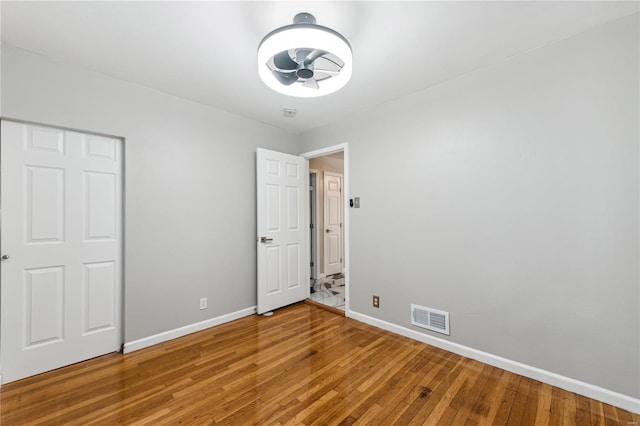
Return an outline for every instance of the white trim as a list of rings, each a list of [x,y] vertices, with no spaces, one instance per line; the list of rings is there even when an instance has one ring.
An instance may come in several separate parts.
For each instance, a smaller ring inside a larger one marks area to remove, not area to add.
[[[318,235],[319,231],[318,224],[318,217],[317,213],[318,207],[318,183],[320,176],[319,170],[309,168],[309,175],[315,174],[315,186],[313,191],[314,203],[310,206],[309,210],[310,222],[311,224],[311,217],[313,216],[314,231],[315,237],[315,247],[311,247],[313,242],[309,241],[310,247],[309,253],[313,252],[315,255],[310,260],[314,263],[315,273],[315,277],[309,277],[315,279],[320,278],[320,267],[318,257]],[[310,287],[308,292],[307,297],[310,297]],[[310,181],[308,186],[311,188]],[[314,207],[313,209],[310,207]]]
[[[344,143],[335,145],[322,148],[316,150],[303,153],[299,154],[299,156],[309,159],[313,158],[327,155],[335,153],[342,151],[345,151],[345,155],[348,148],[348,143]]]
[[[338,144],[300,154],[301,157],[308,159],[342,151],[344,158],[343,175],[344,179],[343,183],[344,215],[344,254],[343,258],[344,262],[345,286],[345,315],[350,317],[350,231],[350,213],[349,206],[346,204],[350,198],[350,191],[349,186],[350,182],[349,173],[349,143],[344,143]]]
[[[310,233],[304,232],[304,249],[305,253],[303,271],[305,271],[303,281],[305,284],[304,298],[309,300],[311,291],[310,285],[311,273],[310,265],[311,257],[310,249],[311,245]],[[304,159],[304,163],[306,171],[304,175],[304,187],[309,189],[310,185],[309,159]],[[310,217],[311,211],[311,206],[307,201],[304,210],[304,223],[307,224],[311,223]],[[317,184],[317,175],[316,177],[316,186]]]
[[[150,336],[132,341],[124,344],[124,348],[123,353],[125,354],[180,337],[209,328],[244,317],[252,315],[256,313],[256,306],[253,306],[196,323],[170,330]]]
[[[636,414],[640,414],[640,399],[626,395],[574,379],[485,352],[433,336],[363,314],[351,310],[347,316],[354,319],[385,330],[437,347],[490,365],[582,395],[627,410]]]

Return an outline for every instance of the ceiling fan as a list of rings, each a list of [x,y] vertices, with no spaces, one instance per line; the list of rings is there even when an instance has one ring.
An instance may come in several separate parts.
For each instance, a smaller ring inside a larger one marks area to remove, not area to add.
[[[302,86],[314,89],[319,89],[319,82],[338,75],[344,66],[344,62],[339,58],[333,54],[319,49],[298,48],[280,52],[273,56],[267,64],[273,74],[280,83],[285,85],[289,85],[300,82]]]
[[[268,86],[281,93],[301,97],[315,97],[334,92],[344,86],[351,76],[351,68],[352,54],[350,45],[343,36],[331,29],[317,25],[315,17],[308,13],[299,13],[294,18],[293,24],[276,29],[267,35],[259,45],[258,54],[259,75]]]

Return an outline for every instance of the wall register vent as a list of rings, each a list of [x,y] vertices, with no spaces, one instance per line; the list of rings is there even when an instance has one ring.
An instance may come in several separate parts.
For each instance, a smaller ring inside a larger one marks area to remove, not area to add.
[[[420,327],[437,332],[448,335],[450,334],[449,327],[449,312],[447,312],[412,304],[411,307],[411,324]]]

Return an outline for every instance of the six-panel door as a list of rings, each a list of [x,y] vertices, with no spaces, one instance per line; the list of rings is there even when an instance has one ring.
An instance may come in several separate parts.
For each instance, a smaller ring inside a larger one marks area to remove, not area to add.
[[[328,172],[324,172],[324,228],[324,271],[325,275],[330,275],[342,272],[342,227],[341,176]]]
[[[309,266],[308,253],[308,162],[304,158],[263,149],[257,149],[257,261],[258,265],[257,302],[257,313],[263,313],[304,299],[307,295]]]
[[[1,263],[1,332],[0,363],[5,383],[118,350],[122,341],[121,319],[122,291],[122,141],[118,139],[2,120],[1,125],[2,215],[2,254],[9,257]]]

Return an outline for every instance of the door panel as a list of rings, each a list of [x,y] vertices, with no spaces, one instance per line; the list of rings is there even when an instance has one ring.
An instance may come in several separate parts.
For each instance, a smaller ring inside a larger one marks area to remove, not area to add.
[[[84,198],[85,202],[85,240],[111,240],[115,239],[117,215],[116,207],[117,175],[110,173],[85,172],[85,187],[86,193]]]
[[[339,251],[340,253],[339,246],[340,248],[339,240],[339,236],[334,234],[335,235],[328,235],[327,240],[328,253],[327,260],[330,264],[335,264],[339,263]]]
[[[300,286],[300,265],[301,261],[300,252],[300,244],[289,244],[287,248],[287,256],[288,254],[287,263],[288,270],[287,279],[288,287],[290,290],[296,288]]]
[[[2,120],[0,150],[2,222],[1,246],[3,255],[11,256],[0,265],[1,285],[0,363],[5,383],[118,350],[122,342],[121,319],[122,271],[122,140]]]
[[[300,212],[299,193],[300,188],[288,186],[286,189],[287,195],[287,229],[290,231],[299,231],[300,218],[299,217]]]
[[[56,153],[64,155],[64,130],[31,125],[25,129],[29,136],[25,139],[27,150],[36,151],[42,151]]]
[[[117,159],[117,147],[118,141],[113,139],[94,135],[87,135],[85,143],[85,150],[84,152],[85,158],[93,158],[101,160],[110,160],[116,163]]]
[[[116,305],[117,285],[116,266],[115,262],[98,262],[84,264],[84,292],[85,296],[84,305],[84,315],[85,323],[83,332],[86,333],[94,332],[115,327],[116,323]]]
[[[325,229],[324,236],[324,271],[326,275],[330,275],[342,272],[341,251],[342,244],[341,241],[342,230],[341,205],[341,176],[328,172],[324,172],[324,225]]]
[[[258,281],[257,285],[258,313],[263,313],[302,300],[306,297],[307,290],[303,283],[308,282],[308,259],[306,255],[307,239],[306,224],[308,217],[308,206],[305,198],[301,196],[302,190],[308,187],[308,161],[300,157],[262,149],[257,149],[257,245]],[[261,237],[266,239],[263,243]]]
[[[26,243],[62,242],[64,233],[64,201],[65,175],[63,169],[44,167],[25,166],[26,175],[24,193],[24,197],[27,203],[25,215],[27,228],[26,237]]]
[[[63,331],[64,267],[59,267],[26,269],[24,275],[26,319],[24,332],[26,347],[30,347],[59,341],[64,338]]]
[[[280,272],[280,249],[279,245],[274,247],[266,247],[265,252],[267,260],[266,264],[267,268],[266,273],[267,284],[266,287],[267,295],[272,295],[280,293],[282,289],[281,287]]]

